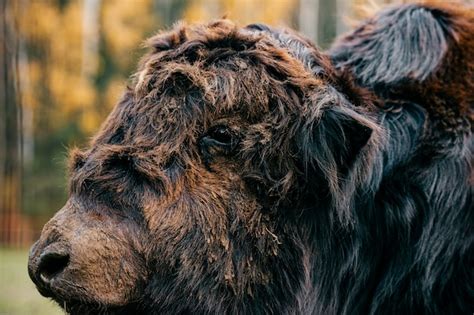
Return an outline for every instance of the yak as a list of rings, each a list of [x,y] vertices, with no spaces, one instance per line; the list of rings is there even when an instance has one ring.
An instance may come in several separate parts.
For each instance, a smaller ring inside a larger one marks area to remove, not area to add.
[[[69,166],[69,200],[44,227],[40,238],[30,249],[28,273],[42,295],[51,298],[71,314],[472,314],[474,310],[473,112],[474,96],[474,10],[468,6],[431,2],[387,7],[335,41],[330,50],[322,51],[297,31],[257,24],[241,27],[226,18],[205,24],[181,24],[148,39],[149,53],[142,59],[126,91],[87,148],[71,150]]]

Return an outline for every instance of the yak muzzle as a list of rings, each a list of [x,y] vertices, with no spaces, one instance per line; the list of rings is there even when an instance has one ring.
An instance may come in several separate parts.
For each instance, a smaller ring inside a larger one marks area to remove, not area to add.
[[[37,242],[31,247],[28,264],[28,268],[29,276],[36,285],[41,294],[48,297],[53,295],[55,289],[55,285],[62,277],[69,264],[69,255],[67,245],[63,243],[57,242],[50,244],[40,244]]]

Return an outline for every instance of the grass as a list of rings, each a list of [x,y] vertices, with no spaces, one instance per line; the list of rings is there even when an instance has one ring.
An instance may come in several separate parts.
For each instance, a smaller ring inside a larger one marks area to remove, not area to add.
[[[34,285],[29,278],[27,270],[27,264],[28,250],[17,250],[0,248],[0,315],[55,315],[64,314],[58,306],[50,300],[43,297],[37,292]]]

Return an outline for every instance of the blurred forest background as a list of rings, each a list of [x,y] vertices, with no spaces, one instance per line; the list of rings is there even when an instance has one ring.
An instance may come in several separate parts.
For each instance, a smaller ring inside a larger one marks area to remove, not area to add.
[[[84,147],[119,98],[143,51],[141,43],[149,36],[181,19],[191,22],[204,21],[226,16],[243,24],[261,22],[273,25],[285,25],[298,29],[324,48],[338,35],[351,27],[348,21],[360,19],[363,14],[362,6],[382,6],[396,0],[0,0],[0,314],[52,314],[59,310],[39,297],[26,273],[26,250],[38,236],[44,223],[62,206],[66,199],[66,163],[67,149],[72,146]]]

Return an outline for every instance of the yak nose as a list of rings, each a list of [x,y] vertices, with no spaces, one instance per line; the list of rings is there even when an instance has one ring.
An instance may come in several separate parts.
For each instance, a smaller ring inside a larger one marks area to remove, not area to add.
[[[65,269],[69,262],[69,256],[67,253],[59,251],[53,251],[47,252],[41,254],[39,261],[37,273],[39,274],[41,280],[45,283],[49,284],[52,279],[58,275]]]
[[[69,254],[65,244],[53,243],[42,249],[38,248],[37,242],[30,251],[28,266],[29,275],[35,284],[42,287],[48,287],[54,279],[60,277],[62,273],[69,264]]]

